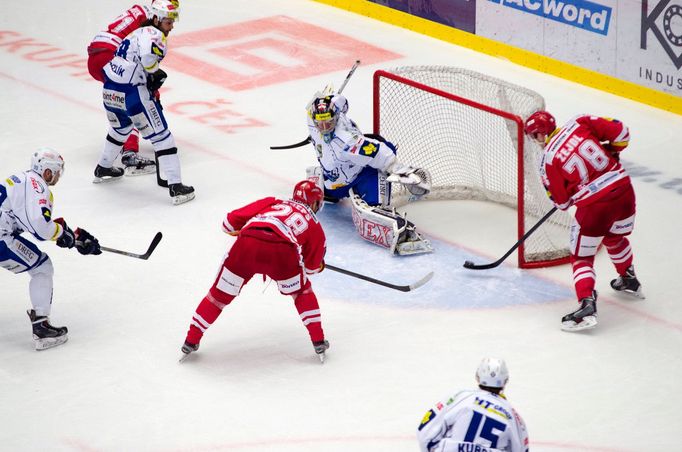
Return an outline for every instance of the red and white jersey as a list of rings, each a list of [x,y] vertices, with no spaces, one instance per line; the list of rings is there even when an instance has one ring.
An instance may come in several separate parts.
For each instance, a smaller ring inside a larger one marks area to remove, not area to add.
[[[483,390],[465,390],[433,406],[424,416],[417,430],[417,437],[421,452],[452,452],[461,450],[487,452],[499,451],[512,452],[526,452],[529,448],[529,438],[524,421],[503,395],[499,395]]]
[[[619,121],[614,119],[586,115],[582,115],[574,118],[552,134],[545,148],[540,167],[542,181],[555,203],[560,209],[565,210],[572,205],[586,205],[606,197],[615,187],[630,184],[630,178],[614,154],[624,149],[629,141],[629,129]]]
[[[63,229],[61,225],[54,222],[52,218],[53,196],[46,182],[37,172],[31,170],[12,175],[0,183],[0,239],[4,236],[25,232],[29,232],[40,240],[55,240],[61,236]]]
[[[134,31],[139,28],[148,20],[152,17],[151,10],[146,6],[134,5],[129,9],[115,19],[108,25],[106,29],[98,33],[91,42],[90,48],[106,48],[112,50],[116,50],[124,38]]]
[[[223,231],[230,233],[257,228],[266,228],[274,232],[284,241],[290,242],[300,247],[306,273],[311,274],[319,272],[326,250],[326,238],[321,225],[313,212],[307,205],[291,200],[282,200],[272,197],[266,197],[228,213],[223,223]]]

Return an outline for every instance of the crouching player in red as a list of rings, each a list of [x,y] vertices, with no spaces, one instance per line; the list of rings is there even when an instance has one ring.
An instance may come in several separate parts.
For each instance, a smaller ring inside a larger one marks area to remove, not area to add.
[[[307,276],[323,270],[326,247],[325,234],[315,214],[323,205],[323,191],[311,180],[303,180],[295,186],[292,199],[282,200],[272,197],[264,198],[228,213],[223,223],[223,231],[238,238],[229,251],[213,285],[194,313],[185,342],[181,349],[184,354],[181,361],[198,349],[202,336],[223,310],[239,294],[241,289],[256,274],[266,275],[277,283],[280,293],[292,296],[302,322],[307,329],[315,351],[323,363],[329,343],[325,340],[318,302]]]

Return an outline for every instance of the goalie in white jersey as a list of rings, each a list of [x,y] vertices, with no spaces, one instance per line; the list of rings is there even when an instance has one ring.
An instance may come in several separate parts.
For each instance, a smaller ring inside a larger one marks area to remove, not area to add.
[[[526,452],[529,448],[529,440],[525,425],[521,417],[506,399],[502,392],[509,378],[509,373],[504,360],[495,358],[484,358],[478,368],[476,374],[479,390],[465,390],[459,392],[445,401],[439,402],[425,414],[417,430],[417,436],[421,452],[491,452],[495,451],[518,452]]]
[[[69,228],[63,218],[52,219],[53,196],[49,188],[58,182],[64,170],[64,160],[57,152],[47,148],[41,148],[32,155],[31,170],[13,174],[0,183],[0,266],[16,274],[27,272],[31,279],[29,285],[30,299],[33,309],[28,311],[32,326],[36,350],[41,350],[59,345],[67,341],[67,327],[53,327],[48,320],[51,310],[53,283],[53,267],[49,256],[43,252],[32,242],[20,235],[27,231],[40,241],[54,240],[59,247],[68,248],[76,247],[80,254],[101,254],[99,243],[93,236],[83,229],[78,228],[74,231]]]
[[[176,0],[153,0],[152,9],[155,19],[152,26],[143,26],[130,33],[119,45],[115,56],[104,68],[103,102],[110,125],[103,152],[95,171],[94,183],[120,178],[124,173],[123,169],[112,166],[134,126],[143,138],[151,141],[160,170],[167,178],[167,184],[174,205],[180,204],[194,199],[194,187],[182,185],[180,165],[175,140],[168,127],[157,92],[166,79],[166,73],[159,67],[167,51],[166,39],[179,17],[179,6]],[[159,185],[166,185],[159,177]]]
[[[316,151],[319,166],[308,168],[308,176],[323,185],[326,202],[336,202],[342,198],[351,197],[354,224],[361,237],[371,242],[389,249],[391,253],[404,254],[418,254],[432,251],[431,244],[417,233],[414,225],[402,215],[391,208],[391,182],[402,183],[414,197],[424,196],[430,192],[430,175],[425,169],[408,166],[399,162],[396,156],[396,146],[377,135],[363,134],[352,120],[346,116],[348,103],[344,95],[332,94],[329,86],[323,93],[317,93],[307,108],[310,139]]]

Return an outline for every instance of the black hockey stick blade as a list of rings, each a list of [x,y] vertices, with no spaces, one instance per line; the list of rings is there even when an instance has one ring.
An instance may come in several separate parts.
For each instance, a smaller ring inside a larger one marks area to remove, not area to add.
[[[111,248],[103,246],[100,246],[100,250],[109,252],[123,255],[144,260],[147,260],[151,255],[161,240],[162,238],[162,233],[158,232],[153,239],[149,246],[147,250],[144,254],[137,254],[129,252]]]
[[[418,288],[430,281],[434,274],[432,271],[419,280],[409,285],[398,285],[390,283],[344,269],[329,264],[325,264],[325,268],[372,283],[403,292],[408,292]]]
[[[297,143],[289,145],[277,146],[270,146],[271,151],[272,150],[278,150],[291,149],[303,146],[311,142],[311,140],[310,135],[303,140]]]
[[[549,211],[532,227],[499,259],[497,261],[487,264],[480,264],[478,265],[468,260],[464,262],[463,266],[468,269],[483,270],[494,268],[500,265],[505,260],[537,229],[552,215],[559,209],[555,206]]]

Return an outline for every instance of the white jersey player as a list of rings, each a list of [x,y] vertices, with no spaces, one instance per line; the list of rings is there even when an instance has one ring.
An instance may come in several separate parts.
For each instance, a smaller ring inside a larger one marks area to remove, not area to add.
[[[41,148],[32,155],[31,170],[13,174],[0,183],[0,266],[14,273],[28,273],[31,278],[29,286],[30,298],[33,309],[28,311],[33,327],[33,335],[36,351],[62,344],[67,340],[67,328],[50,326],[48,317],[51,311],[53,280],[53,267],[49,256],[41,251],[35,244],[20,235],[26,231],[41,241],[54,240],[58,246],[66,248],[76,247],[81,254],[101,254],[98,241],[85,230],[77,228],[75,232],[70,229],[62,218],[52,219],[53,196],[49,188],[58,182],[64,170],[64,159],[56,152],[50,149]]]
[[[529,451],[529,440],[525,425],[521,417],[506,399],[502,392],[508,380],[509,374],[504,360],[495,358],[485,358],[478,367],[476,375],[480,390],[464,390],[445,400],[438,403],[425,414],[418,428],[417,435],[421,452],[454,452],[458,451],[479,452],[504,451],[509,452]]]
[[[326,202],[334,202],[350,196],[353,207],[353,220],[360,235],[367,240],[401,254],[414,254],[432,251],[431,245],[416,232],[414,225],[390,207],[391,182],[401,183],[416,197],[424,196],[430,192],[430,175],[425,169],[406,166],[398,161],[395,146],[378,135],[364,135],[353,121],[345,115],[348,110],[347,98],[339,94],[331,94],[329,87],[324,93],[317,93],[308,106],[308,126],[311,142],[316,151],[319,167],[308,168],[308,176],[317,180],[324,189]]]
[[[104,68],[103,102],[110,125],[103,152],[95,172],[95,183],[120,178],[124,173],[122,169],[112,166],[134,126],[143,138],[150,140],[154,148],[155,155],[159,163],[159,170],[166,176],[170,195],[175,205],[190,201],[195,197],[193,187],[182,185],[180,165],[175,141],[166,121],[160,101],[156,93],[166,79],[166,73],[159,67],[167,51],[166,39],[179,15],[178,1],[173,0],[154,0],[151,11],[156,19],[153,26],[145,26],[137,29],[127,36],[119,45],[115,56]],[[160,178],[159,184],[165,186]]]

